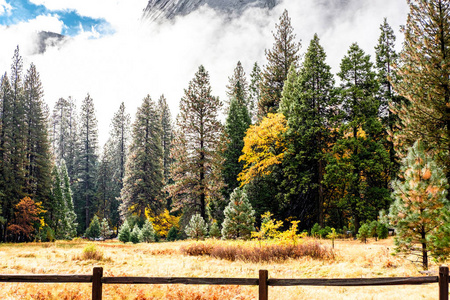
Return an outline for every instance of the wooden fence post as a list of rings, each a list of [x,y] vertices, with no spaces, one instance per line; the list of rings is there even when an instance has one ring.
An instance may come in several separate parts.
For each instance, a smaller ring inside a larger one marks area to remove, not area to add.
[[[448,295],[449,291],[449,270],[448,266],[440,266],[439,269],[439,300],[447,300],[449,299]]]
[[[102,300],[102,286],[103,268],[101,267],[94,267],[93,272],[92,292],[92,300]]]
[[[259,270],[259,300],[268,300],[268,271],[266,270]]]

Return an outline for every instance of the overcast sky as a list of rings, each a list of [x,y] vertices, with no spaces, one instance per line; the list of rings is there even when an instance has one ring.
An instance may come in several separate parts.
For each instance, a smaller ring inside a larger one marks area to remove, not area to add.
[[[327,53],[333,74],[338,72],[340,62],[353,42],[357,42],[365,51],[373,56],[379,35],[379,27],[386,16],[397,37],[397,50],[401,49],[402,35],[398,29],[405,23],[408,10],[406,0],[348,0],[349,4],[343,11],[335,7],[336,0],[286,0],[269,12],[256,8],[246,12],[240,17],[231,20],[205,7],[189,15],[161,25],[150,24],[141,20],[142,11],[148,5],[146,0],[0,0],[0,73],[9,72],[14,49],[19,45],[26,71],[32,61],[41,75],[46,101],[52,109],[58,98],[71,96],[77,100],[78,108],[88,92],[94,100],[99,124],[100,147],[104,144],[109,134],[110,119],[123,101],[132,117],[144,97],[149,93],[155,102],[163,93],[169,102],[174,120],[178,111],[178,103],[199,65],[203,64],[210,74],[213,94],[225,100],[225,88],[236,64],[240,59],[248,76],[254,63],[265,65],[264,49],[271,48],[273,41],[272,32],[283,10],[288,9],[297,38],[302,42],[301,52],[304,53],[313,35],[317,33]],[[62,46],[49,48],[44,54],[37,54],[36,31],[49,31],[66,35],[70,37]]]

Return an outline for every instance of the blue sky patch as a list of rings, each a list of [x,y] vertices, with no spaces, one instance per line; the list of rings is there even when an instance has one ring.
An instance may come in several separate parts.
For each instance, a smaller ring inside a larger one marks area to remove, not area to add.
[[[96,19],[79,15],[75,10],[48,10],[44,5],[36,5],[27,0],[7,0],[5,1],[13,7],[10,14],[6,14],[0,15],[0,25],[6,26],[28,21],[28,20],[33,19],[40,15],[49,15],[47,14],[57,15],[60,21],[62,21],[65,25],[61,34],[71,36],[75,36],[81,32],[81,28],[85,31],[91,31],[92,27],[101,35],[110,34],[111,32],[109,28],[108,23],[105,19]]]

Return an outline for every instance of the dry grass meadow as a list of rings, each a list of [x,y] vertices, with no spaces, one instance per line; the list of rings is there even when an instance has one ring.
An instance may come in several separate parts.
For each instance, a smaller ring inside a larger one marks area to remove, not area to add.
[[[94,260],[83,257],[83,250],[89,243],[85,241],[58,242],[50,243],[0,244],[0,274],[91,274],[94,266],[103,266],[105,276],[205,277],[240,277],[257,278],[259,269],[267,269],[271,278],[356,278],[422,276],[418,267],[403,258],[391,255],[393,242],[392,238],[381,241],[370,241],[366,244],[351,240],[339,240],[335,242],[334,258],[323,260],[313,259],[309,257],[274,263],[254,263],[242,261],[230,261],[212,258],[207,256],[184,256],[179,249],[192,243],[188,241],[165,243],[139,244],[135,245],[116,242],[96,242],[96,249],[103,253],[103,260]],[[269,287],[269,299],[417,299],[438,299],[438,283],[429,285],[413,286],[370,287]],[[257,299],[257,287],[174,285],[103,285],[103,299]],[[62,284],[0,283],[0,299],[91,299],[91,284]],[[432,263],[430,270],[437,273],[438,266]],[[331,247],[331,241],[323,240],[319,242]]]

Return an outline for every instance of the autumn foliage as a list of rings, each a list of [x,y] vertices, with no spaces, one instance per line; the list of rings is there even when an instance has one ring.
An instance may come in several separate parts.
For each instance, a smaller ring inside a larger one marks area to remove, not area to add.
[[[271,166],[281,163],[283,159],[286,148],[283,136],[287,129],[286,120],[283,114],[279,113],[275,114],[269,113],[267,117],[263,118],[259,124],[253,125],[248,129],[244,141],[243,155],[239,159],[240,161],[244,161],[245,163],[243,171],[238,175],[238,179],[243,186],[248,183],[257,176],[271,174]]]
[[[40,221],[39,215],[44,212],[41,207],[41,202],[35,203],[30,197],[24,197],[15,207],[15,218],[14,223],[8,226],[7,230],[14,241],[29,241],[33,239],[36,229],[39,225]]]

